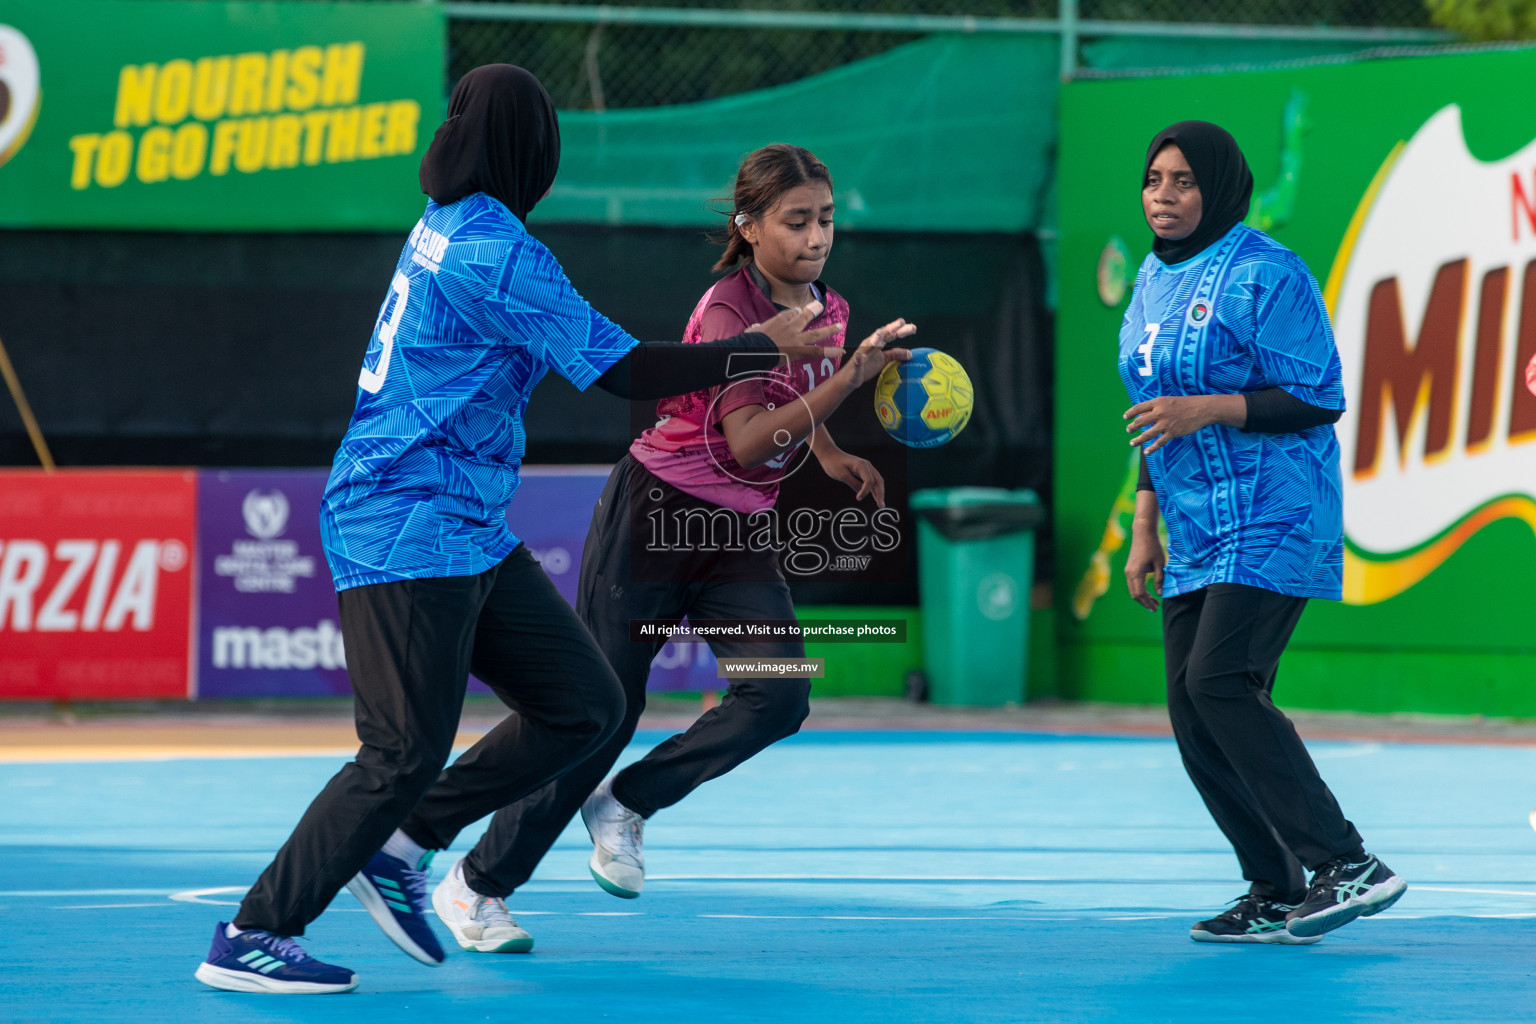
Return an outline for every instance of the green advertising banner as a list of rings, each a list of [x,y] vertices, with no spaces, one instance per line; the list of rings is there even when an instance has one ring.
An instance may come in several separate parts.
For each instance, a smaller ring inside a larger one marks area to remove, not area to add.
[[[1158,701],[1163,691],[1159,620],[1127,599],[1123,572],[1135,469],[1120,417],[1128,403],[1116,369],[1117,335],[1136,270],[1152,237],[1141,215],[1138,181],[1146,145],[1159,128],[1188,117],[1214,121],[1233,131],[1255,171],[1256,200],[1249,220],[1304,258],[1325,290],[1342,362],[1348,410],[1337,426],[1344,486],[1346,547],[1344,602],[1311,602],[1280,671],[1277,698],[1298,707],[1536,715],[1536,399],[1526,387],[1525,367],[1536,351],[1536,111],[1510,101],[1536,82],[1536,50],[1371,61],[1243,74],[1072,83],[1063,92],[1055,495],[1060,649],[1064,693],[1091,699]]]
[[[415,167],[442,114],[443,19],[435,5],[407,3],[178,2],[174,0],[0,0],[0,226],[231,230],[391,229],[410,225],[422,204]]]

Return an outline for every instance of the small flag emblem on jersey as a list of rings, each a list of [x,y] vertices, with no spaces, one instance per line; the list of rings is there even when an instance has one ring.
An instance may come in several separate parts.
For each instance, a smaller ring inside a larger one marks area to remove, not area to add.
[[[1196,327],[1204,324],[1211,316],[1211,305],[1209,300],[1198,299],[1190,306],[1188,317],[1189,322]]]

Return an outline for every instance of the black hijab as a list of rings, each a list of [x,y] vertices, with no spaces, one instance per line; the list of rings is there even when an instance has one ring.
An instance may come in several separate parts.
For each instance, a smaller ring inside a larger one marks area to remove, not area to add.
[[[437,131],[420,167],[421,190],[442,206],[481,191],[503,203],[522,222],[553,183],[559,163],[560,143],[555,107],[545,89],[534,75],[518,66],[496,63],[472,69],[456,84],[450,99],[447,118]]]
[[[1248,215],[1253,187],[1253,178],[1245,159],[1233,136],[1220,126],[1204,121],[1190,120],[1176,123],[1158,133],[1149,146],[1143,168],[1142,184],[1157,153],[1168,143],[1176,144],[1187,160],[1201,191],[1202,218],[1195,231],[1185,238],[1175,241],[1154,237],[1152,250],[1165,265],[1177,264],[1196,256],[1243,220]]]

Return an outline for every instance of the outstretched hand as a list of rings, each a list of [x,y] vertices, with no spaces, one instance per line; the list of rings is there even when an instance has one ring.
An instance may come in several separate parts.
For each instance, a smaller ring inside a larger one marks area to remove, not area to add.
[[[812,330],[805,329],[824,310],[821,302],[815,300],[803,306],[788,308],[767,321],[748,326],[745,331],[762,333],[772,339],[777,349],[790,360],[829,357],[839,358],[842,352],[820,344],[843,330],[844,324],[833,324]]]
[[[844,364],[838,373],[845,374],[850,390],[856,389],[867,381],[877,376],[885,366],[893,362],[905,362],[913,358],[909,349],[887,347],[894,341],[908,337],[916,333],[917,325],[908,323],[903,319],[897,319],[878,329],[864,340]]]

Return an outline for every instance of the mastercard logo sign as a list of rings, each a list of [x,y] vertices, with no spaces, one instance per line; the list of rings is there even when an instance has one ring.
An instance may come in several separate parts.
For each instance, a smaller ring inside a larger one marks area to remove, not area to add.
[[[41,101],[40,74],[36,53],[25,35],[10,25],[0,24],[0,166],[9,160],[26,142],[36,121]]]

